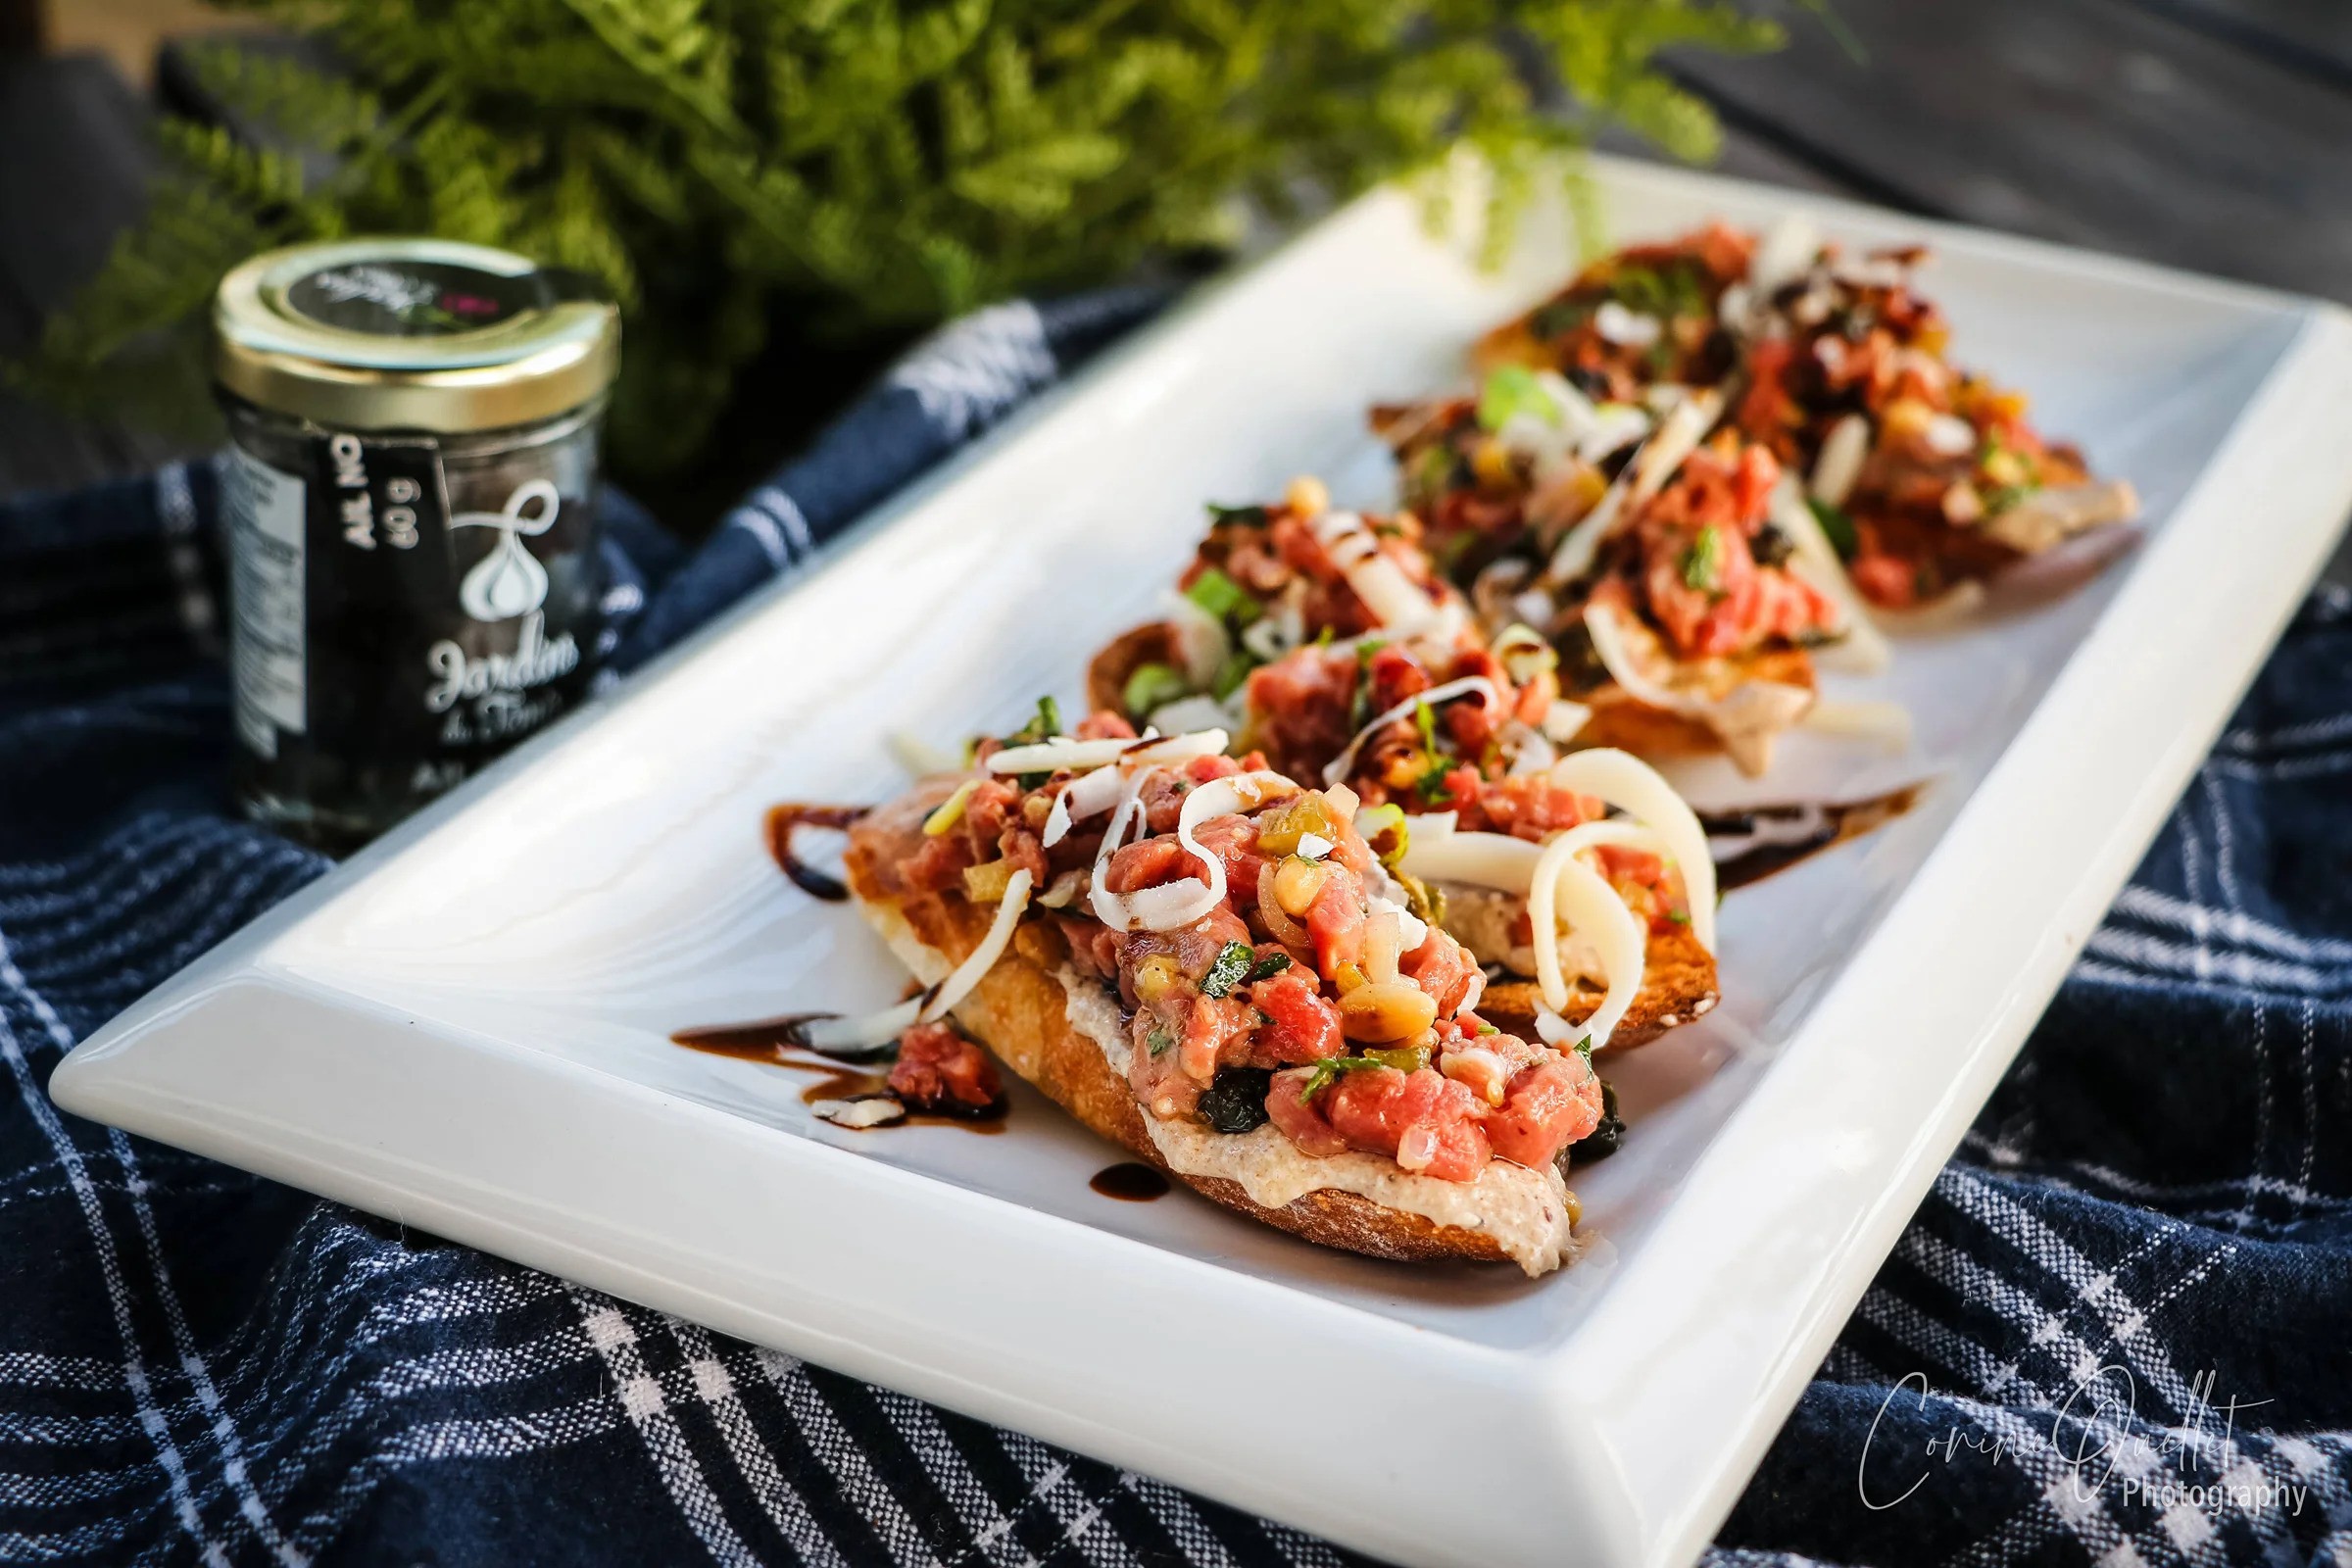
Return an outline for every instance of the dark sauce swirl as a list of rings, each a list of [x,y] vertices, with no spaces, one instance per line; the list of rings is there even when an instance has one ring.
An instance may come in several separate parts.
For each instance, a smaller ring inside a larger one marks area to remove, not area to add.
[[[853,806],[786,803],[771,808],[765,818],[765,831],[769,852],[786,876],[810,897],[827,902],[847,902],[850,891],[839,878],[809,865],[798,857],[793,836],[802,826],[845,833],[873,808],[867,806]]]

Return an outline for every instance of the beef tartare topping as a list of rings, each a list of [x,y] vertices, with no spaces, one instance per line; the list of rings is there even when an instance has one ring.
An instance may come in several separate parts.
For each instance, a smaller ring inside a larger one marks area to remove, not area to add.
[[[1504,1036],[1476,1012],[1486,973],[1440,922],[1427,888],[1403,866],[1411,835],[1401,809],[1369,805],[1345,782],[1310,789],[1267,766],[1263,755],[1223,756],[1224,734],[1139,738],[1120,714],[1096,714],[1069,737],[1042,734],[981,743],[973,771],[943,797],[899,873],[907,890],[956,897],[1044,922],[1071,964],[1115,997],[1127,1037],[1129,1082],[1146,1114],[1241,1134],[1268,1122],[1309,1155],[1353,1149],[1393,1157],[1408,1173],[1469,1181],[1495,1156],[1540,1168],[1600,1121],[1599,1089],[1564,1022],[1550,1045]],[[930,1019],[905,1036],[890,1084],[909,1105],[935,1109],[992,1101],[997,1085],[984,1057],[946,1023]],[[1598,818],[1614,783],[1592,794],[1529,785],[1503,795],[1534,821]],[[1609,990],[1639,989],[1642,956],[1640,938],[1610,953]],[[1033,915],[1008,891],[1068,881],[1082,891]],[[1658,854],[1643,873],[1680,900],[1682,884]],[[1545,877],[1569,861],[1597,879],[1573,851],[1549,856]],[[1620,922],[1635,917],[1600,884]],[[1544,857],[1533,838],[1506,840]]]

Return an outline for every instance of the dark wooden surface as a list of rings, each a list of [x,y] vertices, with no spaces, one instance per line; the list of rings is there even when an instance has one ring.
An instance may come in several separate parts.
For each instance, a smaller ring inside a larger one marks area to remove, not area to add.
[[[2326,296],[2352,300],[2352,0],[1832,0],[1860,54],[1790,0],[1757,0],[1783,6],[1792,44],[1784,54],[1758,58],[1672,57],[1675,74],[1716,105],[1726,123],[1725,170],[1745,176],[1857,197],[1924,215],[1977,222]],[[113,234],[138,211],[153,163],[141,133],[148,107],[97,59],[0,56],[0,359],[31,343],[43,316],[99,263]],[[167,453],[170,443],[119,427],[74,420],[0,392],[0,494],[141,469]]]

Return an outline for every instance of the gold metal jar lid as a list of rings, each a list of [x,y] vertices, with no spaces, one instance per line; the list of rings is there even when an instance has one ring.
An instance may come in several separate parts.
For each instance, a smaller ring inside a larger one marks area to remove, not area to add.
[[[617,309],[590,280],[491,247],[421,238],[372,238],[303,245],[262,254],[228,272],[216,292],[213,371],[221,388],[255,405],[338,429],[465,432],[523,424],[558,416],[591,402],[608,388],[618,365]]]

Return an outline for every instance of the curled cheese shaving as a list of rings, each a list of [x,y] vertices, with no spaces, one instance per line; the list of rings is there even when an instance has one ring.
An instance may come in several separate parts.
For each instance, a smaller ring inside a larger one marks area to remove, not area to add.
[[[1016,868],[1010,875],[990,927],[972,953],[924,999],[916,1022],[932,1022],[945,1015],[975,987],[1006,949],[1016,924],[1028,903],[1034,876],[1025,868]]]
[[[1644,825],[1658,837],[1682,878],[1690,912],[1692,934],[1710,955],[1716,950],[1717,880],[1704,829],[1692,808],[1655,769],[1621,749],[1606,748],[1571,753],[1553,767],[1550,777],[1557,786],[1575,793],[1593,796]]]
[[[1051,849],[1059,843],[1068,833],[1074,821],[1070,801],[1071,789],[1064,789],[1055,795],[1041,834],[1041,843],[1044,848]]]
[[[1230,738],[1223,729],[1210,729],[1178,736],[1083,740],[1060,736],[1042,742],[1006,748],[989,757],[985,769],[993,774],[1090,770],[1121,761],[1171,762],[1223,754]]]
[[[1895,752],[1908,748],[1912,737],[1912,717],[1902,704],[1890,700],[1820,699],[1809,710],[1802,722],[1806,728],[1843,738],[1876,741]]]
[[[1841,640],[1816,655],[1820,662],[1858,673],[1882,673],[1891,662],[1891,647],[1874,623],[1860,595],[1813,511],[1798,492],[1792,479],[1785,475],[1770,500],[1770,519],[1794,545],[1792,564],[1801,578],[1832,600],[1838,607]]]
[[[1640,505],[1654,496],[1696,447],[1723,412],[1723,398],[1712,391],[1690,394],[1667,415],[1592,509],[1562,536],[1544,571],[1545,582],[1568,583],[1585,574],[1628,507]]]
[[[1348,512],[1328,512],[1314,524],[1317,537],[1357,596],[1381,625],[1400,630],[1414,628],[1433,617],[1438,608],[1429,595],[1414,585],[1396,563],[1379,550],[1378,541],[1358,514]]]
[[[1278,773],[1260,770],[1202,783],[1186,797],[1176,830],[1177,840],[1201,867],[1201,875],[1122,894],[1111,893],[1105,885],[1108,862],[1122,841],[1129,818],[1140,815],[1141,773],[1130,782],[1097,859],[1090,905],[1097,917],[1113,930],[1170,930],[1200,920],[1226,898],[1228,877],[1222,858],[1207,851],[1194,835],[1197,827],[1212,817],[1237,813],[1276,795],[1295,791],[1297,786]]]
[[[1166,596],[1167,622],[1183,662],[1188,682],[1198,690],[1208,687],[1231,655],[1231,641],[1220,617],[1209,612],[1186,594],[1172,593]]]
[[[869,1050],[890,1042],[916,1024],[928,992],[885,1009],[861,1015],[811,1019],[801,1025],[797,1032],[798,1040],[809,1049],[821,1053],[849,1050]]]
[[[1570,929],[1594,946],[1607,981],[1603,1005],[1586,1022],[1596,1048],[1606,1043],[1610,1031],[1629,1008],[1642,987],[1647,939],[1624,901],[1599,873],[1577,857],[1581,851],[1648,836],[1633,824],[1595,822],[1565,830],[1544,845],[1531,876],[1528,903],[1539,989],[1547,1007],[1558,1013],[1566,1008],[1569,994],[1559,956],[1559,913],[1568,913]]]
[[[1870,447],[1871,427],[1868,416],[1856,413],[1843,416],[1826,436],[1810,477],[1809,490],[1813,498],[1831,506],[1843,507],[1857,481]]]
[[[1557,1014],[1569,1004],[1568,978],[1560,961],[1561,916],[1566,915],[1568,929],[1590,945],[1603,969],[1605,1000],[1585,1028],[1600,1046],[1640,994],[1645,970],[1646,935],[1623,900],[1597,871],[1578,858],[1583,852],[1613,843],[1661,855],[1669,853],[1667,841],[1652,829],[1632,821],[1609,820],[1567,829],[1541,846],[1501,834],[1454,832],[1425,844],[1416,839],[1404,858],[1405,870],[1426,878],[1473,883],[1527,898],[1538,987],[1546,1008]]]
[[[920,995],[886,1009],[863,1015],[811,1020],[799,1029],[800,1041],[816,1052],[868,1049],[887,1044],[917,1024],[937,1021],[963,1000],[1002,956],[1028,903],[1034,876],[1025,868],[1016,868],[1010,875],[989,928],[973,951],[941,982]]]
[[[1502,699],[1492,681],[1482,676],[1467,676],[1444,683],[1404,700],[1376,716],[1359,729],[1343,752],[1323,770],[1326,784],[1339,785],[1352,772],[1360,748],[1369,738],[1387,725],[1411,714],[1423,703],[1435,708],[1440,703],[1470,695],[1480,696],[1483,707],[1493,710],[1500,707]]]
[[[1710,699],[1677,691],[1650,676],[1642,669],[1630,645],[1620,615],[1600,604],[1587,605],[1583,618],[1596,655],[1612,679],[1639,703],[1693,718],[1713,730],[1736,764],[1752,777],[1766,771],[1777,735],[1797,722],[1816,698],[1811,687],[1765,679],[1745,679],[1721,698]]]

